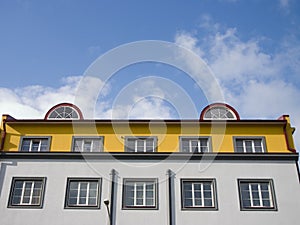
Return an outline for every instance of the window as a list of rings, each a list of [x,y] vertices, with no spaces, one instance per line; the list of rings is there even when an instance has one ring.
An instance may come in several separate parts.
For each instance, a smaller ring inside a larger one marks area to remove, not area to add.
[[[199,152],[197,153],[209,152],[210,150],[210,138],[208,137],[180,137],[180,151],[183,152],[194,152],[192,153]]]
[[[234,137],[235,146],[235,150],[236,152],[245,153],[261,153],[266,152],[266,148],[265,141],[264,137]]]
[[[272,180],[239,180],[239,187],[240,199],[241,209],[244,210],[276,210],[275,196],[274,191],[273,184]]]
[[[44,178],[13,178],[12,183],[11,190],[8,207],[19,207],[42,208],[43,202],[44,190],[46,178],[42,177]]]
[[[83,116],[81,110],[76,106],[72,104],[68,103],[62,103],[52,107],[46,114],[45,117],[45,119],[50,120],[76,120],[83,119]]]
[[[200,179],[191,180],[189,179],[183,179],[182,181],[181,179],[182,201],[182,208],[185,209],[217,209],[216,196],[215,191],[216,189],[215,184],[215,180],[213,179],[204,179],[206,180]]]
[[[157,141],[157,137],[144,137],[139,136],[141,137],[126,137],[125,142],[125,151],[130,152],[154,152],[156,151]]]
[[[240,118],[237,112],[234,108],[227,104],[221,103],[213,103],[204,108],[201,113],[200,118],[202,120],[239,120]]]
[[[50,137],[22,137],[21,140],[20,151],[27,152],[42,152],[49,151],[50,143]]]
[[[100,208],[100,186],[101,180],[97,178],[91,178],[87,179],[79,178],[69,178],[67,184],[67,188],[65,204],[65,208]]]
[[[79,152],[98,152],[103,151],[103,137],[73,137],[72,151]]]
[[[142,208],[157,209],[157,179],[124,179],[123,190],[123,209],[138,208]]]

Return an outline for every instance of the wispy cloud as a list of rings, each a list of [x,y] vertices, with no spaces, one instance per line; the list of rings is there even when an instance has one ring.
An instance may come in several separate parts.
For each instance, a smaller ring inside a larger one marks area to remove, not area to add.
[[[188,48],[201,56],[211,68],[219,82],[225,97],[225,101],[234,106],[240,113],[243,118],[271,118],[275,119],[283,114],[290,114],[296,127],[300,127],[300,105],[296,103],[300,94],[300,80],[298,75],[300,70],[300,44],[298,40],[290,37],[286,37],[273,52],[268,52],[262,47],[262,43],[265,38],[261,37],[251,38],[245,41],[241,40],[238,35],[238,30],[234,28],[225,28],[216,23],[212,23],[212,19],[206,16],[203,23],[200,27],[199,34],[195,33],[181,32],[175,36],[175,42]],[[200,34],[207,33],[204,37]]]

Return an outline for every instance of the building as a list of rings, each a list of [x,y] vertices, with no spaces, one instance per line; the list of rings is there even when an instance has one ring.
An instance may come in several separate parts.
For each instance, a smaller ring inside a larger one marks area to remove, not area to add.
[[[63,225],[67,224],[78,225],[164,224],[169,225],[216,224],[229,225],[236,224],[251,225],[255,224],[292,225],[299,223],[300,201],[298,154],[295,149],[292,135],[295,129],[291,126],[289,116],[285,115],[273,120],[250,120],[240,119],[239,114],[229,105],[218,103],[210,105],[203,109],[199,119],[191,120],[86,120],[77,106],[64,103],[55,106],[48,111],[44,119],[16,119],[8,115],[3,115],[1,128],[0,185],[0,225],[47,224]]]

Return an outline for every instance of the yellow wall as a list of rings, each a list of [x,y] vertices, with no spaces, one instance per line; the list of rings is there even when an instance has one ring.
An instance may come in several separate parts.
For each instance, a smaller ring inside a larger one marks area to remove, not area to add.
[[[97,125],[90,123],[78,123],[78,125],[72,126],[72,123],[48,123],[28,122],[24,123],[12,122],[8,122],[6,125],[7,132],[4,145],[4,151],[18,151],[21,136],[51,136],[51,140],[50,151],[71,151],[72,136],[104,136],[104,147],[105,151],[116,152],[120,152],[124,151],[124,146],[125,136],[158,136],[158,152],[175,152],[179,150],[179,136],[212,136],[212,148],[214,152],[234,152],[233,136],[264,136],[266,141],[267,152],[284,152],[289,153],[284,132],[284,123],[273,124],[269,123],[229,123],[225,126],[219,123],[214,124],[204,123],[163,123],[133,123],[129,125],[126,123],[113,123],[113,125],[108,123],[97,123]],[[289,133],[291,141],[293,140],[290,131]]]

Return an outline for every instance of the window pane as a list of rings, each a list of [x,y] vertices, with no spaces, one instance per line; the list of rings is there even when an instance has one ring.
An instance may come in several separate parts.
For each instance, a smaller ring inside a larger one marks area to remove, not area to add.
[[[70,184],[70,189],[78,189],[79,182],[71,181]]]
[[[153,152],[154,150],[154,140],[152,138],[148,138],[147,140],[146,138],[146,152]]]
[[[92,189],[96,190],[98,187],[98,182],[90,182],[90,189]]]
[[[77,203],[77,196],[76,198],[73,197],[69,198],[69,202],[68,200],[69,205],[76,205]]]
[[[97,199],[95,198],[90,197],[88,201],[88,205],[97,205]]]
[[[213,206],[212,203],[212,199],[205,199],[204,202],[204,206],[208,207],[212,207]]]
[[[35,205],[39,205],[40,203],[40,197],[33,197],[32,200],[31,204]]]
[[[127,151],[131,152],[135,152],[135,140],[133,139],[128,139],[127,141],[127,145],[126,148],[127,146]]]
[[[152,199],[147,199],[146,201],[146,205],[149,206],[153,206],[154,204],[154,199],[150,198]]]
[[[41,142],[40,151],[41,151],[43,152],[48,151],[48,139],[42,139]]]
[[[242,200],[243,207],[246,207],[244,208],[249,207],[251,206],[251,202],[250,199],[246,199]]]
[[[91,140],[84,140],[83,149],[84,152],[91,152],[92,142]]]
[[[83,140],[79,139],[78,139],[74,141],[74,151],[78,152],[82,151],[82,146]]]
[[[183,139],[182,142],[182,151],[185,152],[190,152],[189,145],[189,141],[187,139]]]
[[[12,201],[12,205],[16,205],[20,204],[21,198],[21,196],[13,196]]]
[[[31,151],[36,152],[40,151],[39,150],[40,140],[32,140],[31,147]]]
[[[202,206],[202,199],[200,198],[201,199],[197,198],[195,200],[195,206]]]
[[[204,194],[204,198],[212,198],[211,192],[209,191],[205,191]]]
[[[192,201],[192,199],[187,198],[185,199],[184,200],[184,205],[185,207],[189,207],[193,206]]]
[[[30,149],[30,140],[26,139],[23,139],[22,144],[21,151],[27,151],[27,153]]]
[[[251,140],[246,140],[244,141],[245,147],[245,152],[250,153],[253,151],[252,142]]]
[[[70,190],[69,193],[69,197],[72,198],[77,198],[78,192],[78,190]]]
[[[101,149],[101,141],[99,140],[93,140],[93,147],[92,151],[95,152],[99,152]]]
[[[270,200],[263,200],[263,206],[266,207],[271,207]]]
[[[145,140],[137,139],[136,142],[136,149],[134,149],[138,152],[144,152],[145,150]]]
[[[198,140],[190,140],[191,152],[199,152],[199,144]]]

